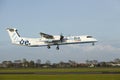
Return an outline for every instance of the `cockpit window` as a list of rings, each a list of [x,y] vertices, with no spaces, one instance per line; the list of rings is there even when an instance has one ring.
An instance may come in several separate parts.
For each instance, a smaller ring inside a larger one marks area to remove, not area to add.
[[[87,36],[87,38],[92,38],[92,36]]]

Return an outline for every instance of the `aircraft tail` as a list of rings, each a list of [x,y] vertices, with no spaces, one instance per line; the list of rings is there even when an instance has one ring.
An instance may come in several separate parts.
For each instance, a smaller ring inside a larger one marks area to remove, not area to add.
[[[7,28],[7,31],[13,44],[19,44],[19,42],[21,39],[19,34],[17,30],[18,29],[12,28]]]

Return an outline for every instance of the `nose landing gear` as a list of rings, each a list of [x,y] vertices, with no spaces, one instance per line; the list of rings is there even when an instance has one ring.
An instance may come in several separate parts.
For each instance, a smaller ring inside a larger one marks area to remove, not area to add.
[[[93,41],[92,45],[94,46],[95,44]]]

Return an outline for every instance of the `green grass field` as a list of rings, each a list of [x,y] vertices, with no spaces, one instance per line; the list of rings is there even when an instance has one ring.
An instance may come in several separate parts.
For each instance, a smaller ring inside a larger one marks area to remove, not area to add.
[[[120,80],[120,74],[0,74],[0,80]],[[33,69],[29,68],[31,69],[0,69],[0,72],[120,72],[120,68],[72,68],[56,69],[51,69],[53,68],[47,69],[43,69],[37,68],[39,69],[34,68],[36,69],[32,68]]]
[[[120,80],[120,75],[115,75],[111,74],[107,75],[109,74],[87,74],[83,75],[85,74],[81,75],[77,75],[73,74],[74,75],[0,75],[0,80]]]

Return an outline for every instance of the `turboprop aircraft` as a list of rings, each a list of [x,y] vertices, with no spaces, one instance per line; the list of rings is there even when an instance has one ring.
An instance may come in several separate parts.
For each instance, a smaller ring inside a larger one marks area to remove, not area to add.
[[[56,35],[58,36],[51,35],[44,33],[40,32],[41,37],[39,38],[31,38],[21,37],[19,34],[17,29],[15,28],[7,28],[7,31],[10,37],[13,44],[24,46],[32,47],[36,47],[47,46],[48,50],[49,48],[50,50],[51,46],[56,45],[57,46],[56,49],[59,50],[59,45],[73,44],[88,43],[92,43],[93,46],[96,41],[97,43],[97,40],[91,36],[87,35],[83,36],[70,36]]]

